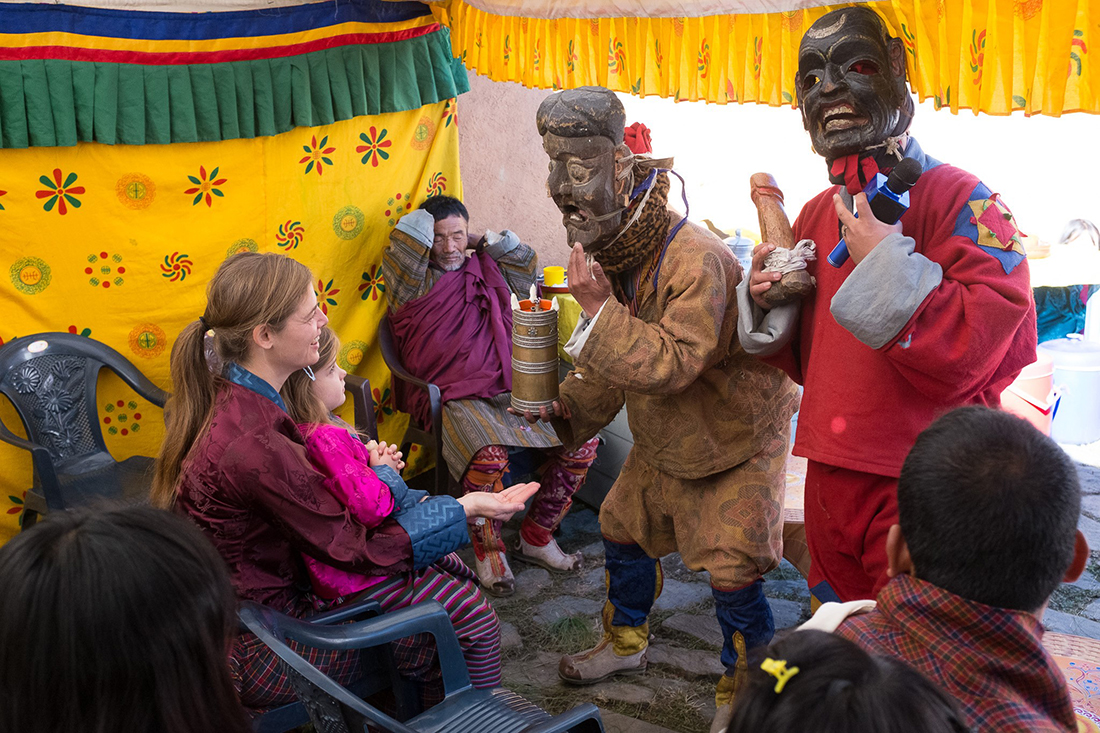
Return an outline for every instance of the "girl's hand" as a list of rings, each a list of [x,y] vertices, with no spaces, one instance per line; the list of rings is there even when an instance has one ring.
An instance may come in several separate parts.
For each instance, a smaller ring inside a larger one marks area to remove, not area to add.
[[[371,440],[365,446],[370,453],[369,464],[372,468],[381,465],[388,465],[396,471],[400,471],[404,468],[405,464],[401,459],[403,454],[397,450],[396,446],[390,445],[383,441],[381,443]]]
[[[512,486],[498,493],[484,492],[470,492],[457,500],[465,509],[468,521],[473,521],[480,517],[492,520],[505,521],[510,518],[517,512],[523,510],[525,501],[532,496],[538,490],[539,485],[536,481]]]

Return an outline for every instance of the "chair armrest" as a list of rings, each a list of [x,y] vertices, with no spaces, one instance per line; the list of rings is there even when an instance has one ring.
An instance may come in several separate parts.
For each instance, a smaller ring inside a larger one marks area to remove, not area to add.
[[[258,604],[245,601],[238,612],[240,623],[256,635],[284,664],[292,685],[309,712],[311,720],[316,724],[315,714],[325,715],[328,706],[322,703],[319,707],[312,691],[316,690],[357,713],[384,730],[400,733],[416,733],[412,729],[366,703],[324,673],[288,646],[284,639],[293,638],[288,632],[290,627],[311,626],[305,623]],[[306,685],[296,684],[293,680],[295,673],[306,681]],[[321,644],[305,641],[307,645],[324,648]],[[338,627],[317,627],[331,631]]]
[[[373,403],[370,392],[370,383],[368,379],[356,375],[348,374],[345,378],[346,390],[352,393],[355,427],[358,432],[372,439],[377,439],[378,435],[376,418],[373,407]]]
[[[466,665],[451,621],[445,609],[437,601],[427,601],[366,620],[340,625],[316,625],[290,617],[258,604],[245,602],[240,609],[240,618],[250,630],[266,642],[273,633],[263,628],[265,623],[273,628],[275,634],[315,648],[350,650],[377,646],[420,633],[428,632],[434,637],[443,678],[445,696],[471,687]]]
[[[371,599],[355,602],[350,602],[326,612],[320,613],[305,619],[308,623],[323,625],[337,624],[350,619],[371,618],[382,615],[382,610],[378,601]]]
[[[31,452],[32,462],[48,506],[51,511],[64,509],[59,482],[51,454],[45,447],[12,433],[4,424],[0,421],[0,441]]]
[[[146,376],[127,362],[131,369],[119,369],[117,364],[109,363],[105,364],[130,387],[142,397],[163,409],[171,394],[153,384]]]
[[[578,733],[603,733],[604,730],[598,708],[591,703],[583,703],[548,720],[524,728],[520,733],[565,733],[572,730]],[[590,724],[580,727],[585,721]]]

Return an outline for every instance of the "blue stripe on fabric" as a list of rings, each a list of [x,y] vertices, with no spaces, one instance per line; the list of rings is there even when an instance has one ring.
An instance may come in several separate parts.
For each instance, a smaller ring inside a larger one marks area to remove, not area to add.
[[[158,40],[206,40],[296,33],[347,22],[394,23],[430,15],[430,9],[420,2],[385,2],[381,0],[342,0],[338,3],[330,1],[297,6],[242,11],[187,13],[136,11],[25,3],[0,5],[0,20],[5,34],[60,32],[111,38]]]

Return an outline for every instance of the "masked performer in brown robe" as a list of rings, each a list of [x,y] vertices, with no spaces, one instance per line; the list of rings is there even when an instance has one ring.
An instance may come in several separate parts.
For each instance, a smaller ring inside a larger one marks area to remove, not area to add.
[[[559,670],[562,680],[578,684],[594,683],[615,674],[643,672],[647,666],[648,614],[661,588],[660,556],[678,551],[689,569],[709,572],[724,643],[721,657],[727,672],[718,685],[717,703],[728,704],[746,665],[746,650],[768,643],[775,628],[761,577],[779,563],[782,550],[782,509],[790,418],[796,406],[795,386],[780,372],[743,353],[736,338],[737,311],[735,289],[742,271],[727,247],[717,237],[668,208],[669,176],[659,161],[634,156],[623,143],[624,109],[613,92],[596,86],[553,94],[540,105],[536,122],[550,161],[549,192],[561,211],[573,252],[569,267],[569,288],[585,312],[567,347],[576,366],[561,386],[561,400],[540,416],[551,419],[565,447],[579,446],[608,424],[625,404],[635,443],[599,514],[606,554],[608,597],[603,613],[604,637],[595,648],[562,658]]]

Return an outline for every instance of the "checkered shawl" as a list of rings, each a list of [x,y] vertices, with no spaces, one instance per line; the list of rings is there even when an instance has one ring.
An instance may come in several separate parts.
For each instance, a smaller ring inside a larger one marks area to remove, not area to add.
[[[968,723],[974,731],[1014,731],[1032,733],[1039,731],[1077,731],[1077,723],[1065,678],[1041,643],[1043,627],[1035,615],[975,603],[908,575],[901,575],[890,582],[878,595],[876,610],[847,619],[836,632],[870,652],[899,658],[927,676],[960,701]]]

